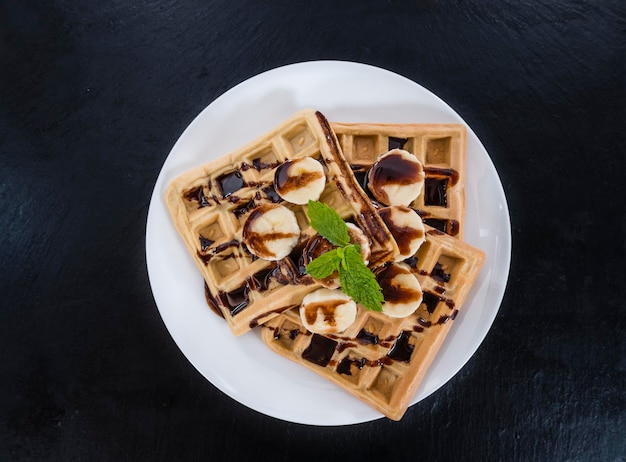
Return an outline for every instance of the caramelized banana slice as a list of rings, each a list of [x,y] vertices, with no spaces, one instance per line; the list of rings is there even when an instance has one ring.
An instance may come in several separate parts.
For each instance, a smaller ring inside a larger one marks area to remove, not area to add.
[[[423,295],[420,283],[407,265],[402,263],[394,263],[384,267],[375,275],[382,289],[384,300],[382,307],[383,313],[390,317],[397,318],[403,318],[413,313],[420,305],[422,301]]]
[[[300,307],[300,316],[305,327],[311,332],[321,334],[328,334],[339,333],[345,330],[355,321],[357,310],[356,304],[351,298],[338,289],[320,288],[304,297],[303,301]]]
[[[380,156],[368,172],[368,187],[376,199],[386,205],[408,205],[419,196],[423,188],[425,176],[423,165],[415,156],[405,150],[393,149]]]
[[[324,189],[326,182],[324,171],[321,163],[310,157],[304,157],[291,160],[284,163],[276,169],[274,180],[274,188],[278,195],[286,201],[296,204],[306,204],[310,200],[317,200]]]
[[[387,226],[392,235],[398,244],[399,252],[395,257],[396,262],[402,261],[414,255],[425,240],[425,230],[422,218],[411,208],[404,206],[391,206],[379,209],[379,214]]]
[[[265,260],[279,260],[289,255],[297,243],[300,235],[300,230],[294,213],[284,206],[277,204],[263,204],[252,211],[244,225],[242,233],[243,241],[247,246],[251,253]]]

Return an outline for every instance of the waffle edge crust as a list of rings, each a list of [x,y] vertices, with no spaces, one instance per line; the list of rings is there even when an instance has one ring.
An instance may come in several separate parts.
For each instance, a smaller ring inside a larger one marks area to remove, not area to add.
[[[310,334],[302,323],[297,308],[285,312],[262,326],[262,340],[273,351],[311,370],[341,387],[392,420],[401,420],[451,327],[481,269],[485,259],[484,252],[427,225],[426,240],[412,259],[411,271],[416,275],[421,284],[424,296],[422,303],[415,313],[405,318],[391,318],[381,313],[367,310],[359,305],[356,321],[343,333],[335,335]]]
[[[293,307],[298,306],[305,295],[319,288],[320,284],[307,275],[301,261],[301,252],[308,239],[317,233],[309,224],[306,205],[297,205],[283,201],[272,187],[276,169],[286,161],[302,157],[312,157],[323,165],[326,178],[326,185],[319,200],[335,209],[345,221],[351,221],[359,227],[371,241],[370,266],[378,266],[390,261],[398,250],[397,244],[369,199],[356,182],[349,165],[343,156],[337,138],[323,114],[313,110],[303,110],[260,137],[240,148],[214,161],[183,174],[170,184],[166,193],[166,203],[176,228],[204,279],[207,303],[226,320],[233,334],[240,335]],[[300,230],[299,242],[289,256],[277,261],[267,261],[253,255],[242,240],[242,228],[249,214],[261,204],[281,204],[294,211]]]

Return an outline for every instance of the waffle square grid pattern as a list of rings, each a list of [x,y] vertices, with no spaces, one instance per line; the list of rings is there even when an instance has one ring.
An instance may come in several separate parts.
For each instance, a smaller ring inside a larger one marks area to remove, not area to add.
[[[423,292],[423,302],[415,313],[405,318],[391,318],[381,313],[367,310],[359,306],[356,320],[344,333],[329,335],[310,334],[303,325],[297,309],[291,309],[263,325],[262,340],[275,352],[315,372],[340,386],[393,420],[401,420],[417,389],[447,334],[483,264],[485,256],[482,252],[436,229],[426,226],[426,240],[415,255],[411,269],[420,282]]]
[[[357,224],[371,241],[371,264],[375,266],[390,260],[397,251],[397,246],[389,231],[369,200],[357,184],[341,152],[336,138],[324,116],[318,112],[307,110],[298,113],[276,128],[239,149],[214,161],[185,173],[172,182],[166,194],[167,205],[176,227],[204,279],[207,301],[217,313],[224,317],[235,335],[240,335],[286,310],[299,304],[305,295],[321,286],[306,273],[301,261],[302,248],[315,231],[309,224],[305,206],[284,202],[272,187],[276,169],[287,160],[308,156],[322,162],[327,180],[325,188],[319,200],[333,208],[346,220]],[[300,230],[300,241],[290,256],[275,262],[261,259],[252,254],[242,240],[242,229],[246,219],[253,209],[264,203],[280,203],[294,211]]]
[[[395,148],[404,149],[417,157],[424,167],[425,175],[424,191],[410,205],[423,219],[424,223],[462,240],[464,233],[465,196],[464,189],[466,164],[466,126],[458,124],[387,124],[365,123],[335,123],[331,124],[340,142],[344,156],[350,165],[360,185],[375,203],[375,198],[369,193],[367,185],[367,171],[375,162],[379,155]]]

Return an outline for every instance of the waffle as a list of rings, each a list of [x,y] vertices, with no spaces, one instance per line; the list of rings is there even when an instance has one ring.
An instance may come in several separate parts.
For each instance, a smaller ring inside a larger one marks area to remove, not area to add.
[[[325,188],[319,200],[335,209],[346,220],[356,223],[371,240],[371,264],[375,266],[390,260],[398,249],[386,226],[367,197],[356,183],[348,165],[342,155],[337,140],[324,116],[317,111],[302,111],[264,135],[242,147],[212,162],[194,169],[180,176],[169,185],[166,195],[166,203],[177,229],[204,279],[206,296],[210,306],[225,318],[234,335],[240,335],[291,307],[298,305],[306,294],[320,287],[305,271],[301,258],[302,248],[309,237],[316,233],[309,223],[305,205],[296,205],[282,201],[273,188],[274,170],[287,160],[307,156],[317,159],[322,163],[327,179]],[[267,203],[280,203],[294,211],[301,232],[300,241],[290,256],[274,262],[261,259],[253,255],[242,241],[242,229],[248,215],[258,206]]]
[[[309,333],[302,324],[297,308],[286,311],[263,326],[261,338],[266,345],[279,354],[308,368],[338,385],[373,407],[392,420],[398,420],[403,416],[427,370],[438,351],[481,268],[485,257],[481,251],[430,226],[426,226],[426,240],[415,255],[410,268],[420,281],[424,295],[422,303],[415,313],[405,318],[391,318],[381,313],[367,310],[359,305],[356,321],[340,335],[322,335]]]
[[[360,123],[333,123],[332,126],[339,140],[344,156],[354,171],[357,180],[368,194],[366,173],[376,160],[379,155],[393,148],[400,148],[408,151],[417,156],[424,166],[426,178],[423,193],[409,205],[420,214],[426,224],[463,240],[464,230],[465,198],[464,187],[466,168],[466,129],[464,125],[456,124],[382,124]]]

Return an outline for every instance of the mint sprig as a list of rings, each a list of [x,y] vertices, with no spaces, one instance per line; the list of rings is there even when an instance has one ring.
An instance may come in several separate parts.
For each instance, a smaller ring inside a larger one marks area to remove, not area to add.
[[[356,245],[349,245],[344,248],[344,258],[339,272],[340,282],[343,291],[357,302],[371,310],[378,311],[382,311],[382,303],[384,299],[381,288],[371,270],[366,266]]]
[[[306,270],[308,274],[317,279],[323,279],[332,275],[335,271],[339,271],[344,255],[343,247],[340,247],[326,252],[313,260],[307,265]]]
[[[309,201],[307,214],[313,228],[321,235],[337,247],[319,256],[309,263],[306,268],[307,273],[317,279],[323,279],[338,271],[342,291],[356,302],[371,310],[382,311],[383,294],[381,288],[372,272],[363,261],[358,244],[351,244],[349,240],[348,227],[339,214],[332,208],[317,201]]]
[[[336,246],[343,247],[350,244],[348,229],[345,223],[339,214],[329,206],[318,201],[309,200],[307,214],[313,228],[321,235]]]

